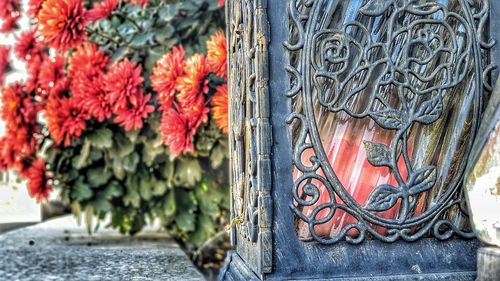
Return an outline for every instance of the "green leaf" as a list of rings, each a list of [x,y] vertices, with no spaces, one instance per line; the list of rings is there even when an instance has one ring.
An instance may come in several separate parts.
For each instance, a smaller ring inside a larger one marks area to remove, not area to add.
[[[118,134],[120,135],[115,136],[114,141],[114,145],[112,150],[116,157],[123,158],[130,154],[134,151],[135,147],[134,143],[127,138],[122,135]]]
[[[147,45],[148,41],[150,41],[153,37],[154,34],[150,32],[146,32],[144,33],[136,33],[132,38],[132,39],[129,44],[133,47],[141,47]]]
[[[188,232],[194,231],[195,229],[195,223],[196,217],[194,213],[188,212],[181,212],[177,214],[175,218],[175,222],[179,228],[183,231]]]
[[[112,137],[113,137],[113,133],[110,129],[104,128],[97,130],[90,135],[89,134],[88,139],[92,145],[93,146],[99,148],[111,148],[113,144]]]
[[[127,206],[131,206],[135,208],[139,208],[140,206],[141,199],[139,194],[136,189],[128,185],[127,186],[126,190],[126,194],[123,198],[123,201],[126,207]]]
[[[122,159],[123,167],[123,169],[128,172],[132,173],[136,171],[137,166],[140,160],[140,158],[138,154],[135,152]]]
[[[84,182],[84,178],[80,176],[73,186],[71,190],[71,197],[74,199],[78,201],[82,201],[90,199],[93,195],[93,191],[92,190],[88,184]]]
[[[111,203],[107,200],[104,198],[100,198],[92,202],[92,205],[96,212],[106,212],[104,213],[111,211],[113,207]]]
[[[175,191],[173,190],[170,192],[169,192],[164,203],[164,215],[167,217],[172,217],[175,213],[177,209],[175,194]]]
[[[221,144],[220,144],[216,146],[215,146],[210,155],[210,159],[212,168],[215,169],[219,168],[220,166],[223,162],[226,157],[227,149],[228,148]]]
[[[178,163],[176,167],[175,181],[181,185],[188,187],[195,187],[196,183],[200,181],[202,177],[202,169],[197,159],[181,159]]]
[[[76,169],[81,169],[86,166],[91,146],[89,141],[87,140],[89,139],[85,139],[82,147],[79,154],[72,158],[72,166]]]
[[[123,168],[122,162],[120,158],[116,158],[111,162],[113,162],[112,166],[113,172],[114,175],[117,179],[122,180],[125,178],[126,174],[125,170]]]
[[[148,179],[143,177],[143,178],[140,179],[140,182],[139,189],[141,197],[145,200],[150,200],[152,197],[152,193],[153,187],[151,181]]]
[[[107,169],[103,168],[95,168],[87,171],[87,179],[91,187],[99,187],[103,185],[108,182],[112,175]]]
[[[117,197],[122,196],[123,192],[122,187],[118,182],[114,181],[112,181],[104,190],[102,193],[102,195],[104,198],[109,200],[110,199]]]
[[[179,9],[179,5],[175,4],[171,4],[169,5],[164,5],[160,7],[159,12],[159,18],[164,21],[171,21],[177,14]]]

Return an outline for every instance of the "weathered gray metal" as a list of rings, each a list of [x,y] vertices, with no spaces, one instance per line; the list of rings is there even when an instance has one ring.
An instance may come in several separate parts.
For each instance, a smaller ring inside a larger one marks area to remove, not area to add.
[[[493,62],[499,62],[500,56],[490,36],[490,13],[500,14],[500,3],[483,0],[414,1],[408,0],[333,1],[329,0],[227,0],[226,4],[228,32],[232,183],[233,242],[236,247],[221,274],[221,280],[266,279],[270,280],[335,278],[341,280],[471,280],[475,274],[475,255],[478,245],[468,225],[461,186],[466,162],[481,118],[483,98],[487,98],[497,74]],[[324,121],[317,117],[319,111],[325,115],[346,114],[353,118],[374,120],[381,128],[395,134],[390,145],[366,141],[367,159],[373,166],[385,166],[396,175],[397,185],[390,189],[385,186],[375,186],[366,203],[359,203],[346,191],[325,153],[318,124]],[[408,150],[408,140],[416,135],[415,128],[435,128],[426,133],[436,139],[449,134],[439,152],[456,160],[435,163],[424,156],[426,145],[416,143],[413,157]],[[316,227],[330,220],[339,209],[357,220],[341,226],[339,232],[327,236],[316,233]],[[369,105],[380,103],[377,107],[368,106],[361,110],[353,109],[349,99],[368,95]],[[297,237],[297,224],[307,225],[311,241],[303,241]],[[396,216],[388,219],[378,213],[394,207],[397,201],[401,206]],[[329,191],[330,200],[319,205],[319,188]],[[404,177],[397,164],[399,158],[403,159],[408,174]],[[416,204],[425,197],[425,208],[417,213]],[[387,102],[383,93],[393,93],[398,98]],[[314,152],[305,164],[303,158],[306,150]],[[326,210],[327,215],[318,219],[317,214]],[[313,210],[306,214],[304,208]]]

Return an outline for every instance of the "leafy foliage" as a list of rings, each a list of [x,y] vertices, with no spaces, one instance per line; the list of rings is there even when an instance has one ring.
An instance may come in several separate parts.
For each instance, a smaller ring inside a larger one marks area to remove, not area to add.
[[[194,146],[194,150],[180,155],[173,154],[162,138],[161,123],[163,108],[150,79],[157,62],[175,46],[183,46],[186,56],[207,52],[206,43],[212,35],[224,27],[224,13],[214,0],[152,0],[140,3],[105,0],[106,4],[117,6],[99,20],[91,20],[80,32],[84,32],[78,40],[93,42],[110,59],[108,71],[112,71],[115,64],[123,62],[141,66],[130,71],[141,70],[140,79],[135,80],[142,88],[147,106],[154,106],[154,112],[145,111],[145,118],[127,127],[121,126],[111,117],[113,113],[106,113],[106,118],[92,118],[82,115],[85,123],[83,129],[64,139],[64,144],[54,139],[53,133],[43,121],[37,125],[36,137],[39,149],[15,163],[4,164],[9,169],[20,163],[24,165],[40,157],[45,160],[50,185],[60,190],[61,200],[72,207],[73,212],[78,216],[85,216],[88,223],[93,215],[103,220],[109,214],[112,226],[127,234],[137,233],[149,222],[157,220],[176,238],[195,246],[200,245],[223,228],[227,222],[229,206],[227,171],[227,136],[210,116],[195,129],[196,133],[189,136]],[[44,42],[41,36],[40,51],[49,56],[49,48],[66,60],[70,58],[76,46],[59,42]],[[217,88],[225,83],[225,79],[212,73],[207,78],[208,90],[201,95],[207,100],[203,106],[208,106]],[[24,89],[28,96],[34,95],[40,103],[39,111],[43,114],[45,109],[45,98],[39,96],[38,92]],[[50,14],[43,14],[44,7],[42,3],[38,22],[50,24]],[[74,87],[68,88],[62,93],[68,100],[72,99]],[[96,3],[83,1],[85,8],[95,12]],[[49,89],[49,99],[56,84],[66,78],[54,79]],[[4,158],[7,153],[2,151],[0,156]],[[53,32],[46,28],[42,32]],[[67,105],[77,107],[79,103]],[[90,231],[94,226],[88,225]]]

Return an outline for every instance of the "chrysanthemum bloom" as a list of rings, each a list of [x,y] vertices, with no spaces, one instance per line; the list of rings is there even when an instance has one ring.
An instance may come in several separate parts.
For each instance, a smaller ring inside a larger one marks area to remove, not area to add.
[[[138,97],[142,96],[142,87],[143,79],[141,75],[142,68],[141,65],[136,65],[127,59],[113,65],[104,77],[104,88],[108,94],[110,102],[113,106],[113,110],[117,111],[122,108],[127,108],[129,103],[134,106],[138,104],[137,99]]]
[[[182,46],[172,48],[172,51],[166,54],[159,60],[158,60],[151,76],[152,87],[158,94],[158,101],[160,104],[161,108],[169,108],[171,105],[174,98],[177,78],[182,75],[183,71],[184,50]]]
[[[22,14],[18,11],[13,11],[15,12],[10,13],[10,15],[2,19],[2,24],[0,27],[0,33],[7,33],[11,32],[18,27],[17,22],[21,15]]]
[[[178,110],[186,119],[188,123],[188,127],[190,128],[194,135],[199,127],[202,123],[206,123],[208,120],[208,115],[209,109],[207,108],[204,95],[200,95],[187,107],[179,107]]]
[[[211,112],[213,117],[217,125],[221,128],[224,133],[229,133],[228,116],[228,89],[226,85],[216,87],[216,94],[212,98],[211,105],[212,103]]]
[[[64,70],[65,60],[63,56],[58,55],[53,57],[44,56],[42,63],[40,67],[40,71],[38,75],[38,84],[42,91],[39,95],[45,96],[49,94],[55,88],[60,88],[68,83],[66,77]]]
[[[5,135],[0,138],[0,170],[5,171],[8,169],[11,169],[15,165],[17,152],[16,154],[15,147],[16,149],[15,141],[12,141],[12,140],[9,135]]]
[[[43,61],[43,57],[44,56],[40,55],[38,56],[32,57],[28,62],[27,60],[26,67],[28,76],[27,79],[25,83],[25,91],[28,92],[33,92],[33,91],[37,94],[39,94],[44,91],[39,86],[38,80],[41,67]]]
[[[92,22],[103,19],[107,18],[116,8],[118,4],[119,0],[104,0],[100,2],[94,2],[92,9],[88,11],[87,16],[88,20]]]
[[[1,45],[0,46],[0,85],[4,83],[5,75],[8,70],[10,66],[9,58],[10,54],[10,50],[7,46]]]
[[[97,45],[89,42],[85,42],[75,50],[72,54],[69,60],[68,71],[68,76],[72,77],[78,72],[85,72],[88,76],[92,76],[100,74],[106,67],[109,62],[109,58],[101,51],[99,49]]]
[[[226,0],[218,0],[218,7],[222,7],[224,5],[225,1]]]
[[[50,178],[48,177],[46,169],[45,162],[43,159],[38,159],[33,162],[31,166],[28,170],[26,174],[28,178],[28,192],[30,196],[36,198],[37,202],[48,199],[49,194],[52,190],[52,186],[48,182]]]
[[[23,160],[27,158],[32,157],[35,153],[36,146],[37,144],[35,139],[34,142],[24,142],[17,139],[16,136],[12,136],[11,134],[7,134],[0,139],[0,169],[4,171],[8,169],[17,169],[19,173],[25,173],[27,168],[26,164]]]
[[[173,108],[168,108],[163,112],[160,130],[162,133],[162,139],[164,143],[169,149],[172,155],[176,157],[182,153],[183,154],[194,151],[194,147],[191,139],[194,134],[190,129],[188,125],[188,120],[181,114]]]
[[[21,5],[19,0],[0,0],[0,19],[1,23],[0,32],[6,33],[11,31],[17,27],[17,21],[21,15],[20,11]]]
[[[117,116],[114,120],[114,122],[119,124],[124,127],[125,131],[138,130],[143,127],[143,119],[146,119],[150,113],[154,111],[154,106],[147,104],[151,98],[151,94],[145,95],[147,96],[142,95],[138,96],[136,105],[129,105],[129,107],[118,110]]]
[[[36,34],[35,30],[30,30],[21,33],[14,48],[16,55],[21,59],[28,61],[37,56],[41,55],[42,51],[41,47],[38,43]]]
[[[176,88],[179,92],[177,96],[177,99],[182,108],[188,108],[197,101],[199,95],[208,93],[208,81],[207,76],[210,71],[208,64],[205,57],[201,54],[195,54],[186,60],[184,67],[184,74],[177,79],[177,86]]]
[[[3,89],[2,94],[2,109],[1,114],[2,120],[6,123],[6,127],[8,131],[16,131],[22,126],[25,116],[23,116],[24,113],[22,109],[25,104],[24,99],[24,93],[22,87],[19,83],[15,83],[7,86]]]
[[[218,76],[226,78],[227,74],[227,43],[226,38],[223,32],[219,31],[210,37],[209,41],[207,41],[207,60],[210,67],[213,72]]]
[[[44,40],[53,48],[64,51],[80,44],[86,37],[84,29],[88,22],[86,18],[86,12],[82,0],[47,0],[43,3],[38,15],[39,33],[44,36]]]
[[[112,107],[108,99],[106,91],[103,88],[103,73],[93,76],[94,77],[88,75],[84,72],[77,72],[73,78],[71,85],[71,90],[74,97],[90,115],[95,118],[100,122],[112,116]]]
[[[47,126],[52,139],[59,145],[64,142],[64,145],[67,146],[71,144],[71,140],[75,138],[79,138],[86,127],[86,122],[89,118],[88,114],[77,100],[73,98],[63,98],[52,96],[48,99],[46,108]]]
[[[45,0],[29,0],[28,5],[28,10],[27,12],[30,18],[34,18],[33,19],[38,17],[38,14],[41,8],[42,4]]]

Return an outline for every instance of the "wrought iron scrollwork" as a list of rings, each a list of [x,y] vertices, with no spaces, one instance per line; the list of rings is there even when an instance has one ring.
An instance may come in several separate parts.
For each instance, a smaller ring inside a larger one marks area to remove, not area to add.
[[[287,68],[291,78],[291,89],[285,94],[292,99],[293,111],[288,120],[291,125],[294,151],[295,181],[292,191],[294,201],[291,206],[299,222],[306,223],[312,239],[325,244],[332,244],[344,239],[352,243],[360,243],[368,236],[387,242],[399,240],[414,241],[426,235],[432,235],[439,239],[446,239],[455,234],[465,237],[474,237],[467,225],[461,183],[466,161],[481,114],[481,100],[491,88],[488,74],[495,68],[489,62],[488,51],[495,43],[485,35],[489,11],[489,0],[451,0],[447,1],[389,0],[347,1],[312,0],[289,0],[290,38],[285,44],[289,54],[290,63]],[[387,167],[395,179],[395,184],[385,183],[375,186],[364,203],[357,202],[344,186],[329,161],[319,128],[331,114],[345,118],[373,120],[381,130],[386,130],[392,137],[388,144],[371,141],[362,142],[367,160],[373,167]],[[420,132],[435,133],[428,138],[438,139],[439,130],[445,130],[446,121],[460,124],[450,136],[439,140],[447,144],[440,149],[449,149],[453,159],[438,161],[424,153],[425,143],[414,143],[418,148],[410,148]],[[356,220],[342,226],[334,235],[319,235],[316,228],[332,220],[337,212],[344,212]],[[397,206],[397,216],[385,217],[379,214]],[[416,212],[417,204],[424,201],[426,207]],[[320,196],[327,197],[327,202],[320,201]]]
[[[228,77],[228,82],[230,97],[230,122],[231,126],[230,141],[232,176],[232,217],[242,222],[234,226],[238,247],[247,247],[239,252],[244,256],[243,252],[253,251],[254,257],[256,251],[260,251],[261,262],[254,271],[261,272],[267,272],[271,270],[271,237],[270,226],[272,221],[271,186],[271,165],[270,159],[272,138],[270,122],[268,80],[268,45],[269,37],[267,17],[267,1],[259,0],[236,0],[227,2],[229,68]]]

